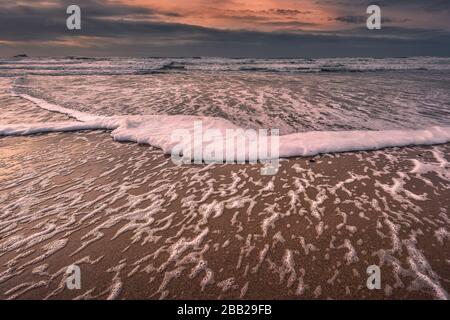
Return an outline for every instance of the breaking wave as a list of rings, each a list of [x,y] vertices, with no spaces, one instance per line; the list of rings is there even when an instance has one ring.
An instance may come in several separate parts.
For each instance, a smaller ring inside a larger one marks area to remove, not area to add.
[[[127,141],[150,145],[162,149],[164,153],[171,154],[172,150],[179,142],[172,139],[173,129],[186,129],[193,137],[195,121],[201,121],[204,129],[214,129],[222,134],[220,139],[213,139],[203,142],[203,150],[208,147],[222,148],[222,154],[225,161],[227,152],[225,138],[227,129],[243,129],[224,119],[215,117],[180,115],[147,115],[125,116],[98,116],[66,108],[26,94],[13,94],[32,102],[43,109],[68,115],[78,121],[14,124],[0,125],[0,136],[19,135],[27,135],[50,132],[63,132],[85,130],[112,130],[111,135],[115,141]],[[430,145],[450,142],[450,127],[440,126],[436,126],[417,130],[385,130],[375,131],[363,130],[341,131],[324,131],[302,132],[279,136],[279,152],[277,156],[284,157],[313,156],[317,154],[352,151],[374,150],[389,147],[397,147],[417,145]],[[181,154],[191,153],[191,145],[182,145]],[[238,159],[247,156],[237,154]]]
[[[422,57],[380,59],[372,58],[337,58],[309,59],[305,58],[287,59],[240,59],[218,58],[133,58],[104,58],[68,57],[66,58],[20,58],[0,59],[0,76],[9,77],[28,75],[66,76],[71,75],[142,75],[162,72],[205,71],[213,72],[222,71],[245,72],[273,72],[306,73],[337,72],[363,72],[386,71],[450,71],[450,58]]]

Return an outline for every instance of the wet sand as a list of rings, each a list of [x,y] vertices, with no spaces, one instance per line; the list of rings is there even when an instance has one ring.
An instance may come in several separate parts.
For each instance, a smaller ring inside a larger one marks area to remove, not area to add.
[[[108,132],[84,132],[0,138],[0,299],[107,299],[416,299],[445,299],[450,289],[449,217],[450,197],[450,145],[388,149],[379,151],[336,154],[282,161],[277,176],[260,176],[260,165],[177,166],[158,150],[145,145],[113,142]],[[81,268],[81,290],[66,289],[66,268],[73,263]],[[370,264],[381,267],[382,290],[368,290],[366,269]]]

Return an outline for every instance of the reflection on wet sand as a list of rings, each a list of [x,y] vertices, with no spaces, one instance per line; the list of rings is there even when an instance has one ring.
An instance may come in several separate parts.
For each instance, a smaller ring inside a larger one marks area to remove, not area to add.
[[[113,143],[108,133],[87,132],[26,137],[9,137],[0,139],[2,169],[0,177],[0,298],[167,298],[248,298],[266,299],[307,298],[448,298],[450,257],[445,249],[449,244],[449,145],[429,147],[397,148],[373,152],[348,153],[282,161],[279,175],[272,177],[259,176],[259,166],[245,165],[176,166],[158,150],[147,146]],[[68,290],[65,285],[66,270],[70,264],[79,264],[82,274],[82,290]],[[369,291],[366,286],[367,266],[379,265],[382,273],[382,290]]]

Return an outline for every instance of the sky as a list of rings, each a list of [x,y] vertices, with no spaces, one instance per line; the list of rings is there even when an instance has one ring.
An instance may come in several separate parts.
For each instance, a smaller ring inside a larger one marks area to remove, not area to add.
[[[23,53],[33,56],[126,56],[149,57],[153,56],[176,57],[207,56],[240,57],[345,57],[362,56],[385,57],[412,56],[450,56],[450,0],[444,0],[246,0],[33,0],[0,0],[0,56],[9,56]],[[371,3],[380,6],[382,14],[382,30],[368,30],[366,26],[366,9]],[[81,30],[68,30],[66,26],[66,7],[76,3],[81,9]]]

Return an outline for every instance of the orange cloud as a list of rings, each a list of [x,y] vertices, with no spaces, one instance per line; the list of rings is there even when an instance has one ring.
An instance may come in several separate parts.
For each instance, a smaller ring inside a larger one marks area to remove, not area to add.
[[[224,29],[243,29],[263,31],[294,30],[320,30],[329,28],[332,23],[328,17],[335,15],[332,9],[319,6],[312,0],[303,1],[289,0],[253,0],[249,1],[241,0],[169,0],[165,1],[155,0],[127,0],[129,1],[120,1],[125,4],[151,8],[161,13],[161,20],[167,22],[188,24],[206,27]]]

